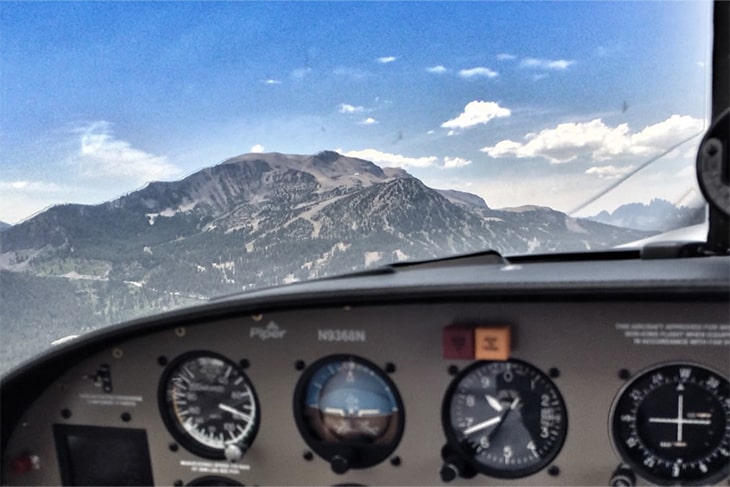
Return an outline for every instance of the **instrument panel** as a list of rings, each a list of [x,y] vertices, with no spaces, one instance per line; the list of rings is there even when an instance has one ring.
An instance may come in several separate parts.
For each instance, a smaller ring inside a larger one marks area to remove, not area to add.
[[[487,485],[605,485],[610,483],[709,484],[727,479],[730,454],[730,319],[726,302],[716,301],[458,301],[402,304],[344,305],[249,313],[139,331],[78,361],[65,371],[24,411],[3,452],[4,483],[32,485],[147,485],[343,485]]]

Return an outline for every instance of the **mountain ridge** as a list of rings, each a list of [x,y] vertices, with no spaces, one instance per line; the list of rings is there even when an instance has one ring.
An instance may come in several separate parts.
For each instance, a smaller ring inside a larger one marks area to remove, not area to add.
[[[69,236],[58,225],[59,221],[66,221],[75,211],[79,218],[90,217],[109,211],[113,214],[128,211],[143,214],[146,222],[138,219],[133,223],[124,218],[114,223],[124,225],[128,230],[144,233],[145,223],[151,226],[173,217],[199,221],[217,217],[244,204],[259,204],[270,197],[294,200],[303,193],[307,194],[316,190],[331,189],[342,192],[401,177],[411,177],[408,173],[388,175],[372,162],[351,158],[345,158],[334,152],[323,152],[314,156],[288,155],[276,153],[263,154],[253,153],[235,157],[196,172],[178,181],[164,182],[152,182],[139,189],[98,205],[61,204],[53,206],[14,226],[15,230],[0,241],[0,252],[22,249],[24,244],[30,241],[36,243],[31,248],[42,247],[47,241],[38,241],[38,235],[50,230],[52,244],[57,245]],[[327,161],[340,162],[334,171],[327,171]],[[100,222],[102,231],[115,233],[108,223]],[[277,194],[276,184],[285,190]],[[331,154],[339,155],[335,161]],[[313,172],[305,171],[314,168]]]
[[[262,237],[290,230],[301,238],[315,239],[343,235],[353,240],[363,236],[342,230],[341,223],[349,218],[351,226],[403,236],[413,232],[442,234],[439,242],[431,251],[425,247],[429,239],[420,237],[422,259],[434,253],[474,250],[474,246],[491,245],[506,253],[527,252],[540,248],[548,252],[570,248],[569,234],[590,234],[593,230],[609,237],[606,245],[616,241],[616,229],[585,223],[591,230],[580,227],[579,220],[545,207],[526,206],[517,208],[491,209],[481,197],[461,191],[431,189],[402,169],[382,168],[367,160],[345,157],[331,150],[312,155],[263,154],[253,153],[233,157],[174,182],[153,182],[138,190],[97,205],[58,204],[8,229],[0,243],[7,270],[7,253],[24,251],[33,254],[32,260],[52,249],[98,258],[99,251],[106,259],[110,252],[128,252],[189,238],[208,231],[243,236],[244,248],[250,251]],[[553,225],[545,235],[563,235],[547,247],[526,244],[529,228],[520,223],[529,218],[531,226],[538,221],[538,213]],[[601,239],[591,239],[580,248],[587,249],[601,245]],[[398,222],[394,226],[388,221],[383,210]],[[378,215],[380,227],[376,230],[372,215]],[[630,238],[646,236],[645,233],[630,232]],[[374,206],[387,202],[379,213]],[[442,232],[450,227],[448,239]]]
[[[664,232],[683,227],[702,223],[705,219],[705,209],[704,204],[699,206],[677,206],[666,200],[655,198],[648,204],[642,203],[632,203],[621,205],[611,212],[603,211],[587,219],[611,225],[634,229],[643,229]]]
[[[4,231],[0,240],[0,275],[3,302],[15,304],[0,307],[0,321],[9,324],[7,333],[24,336],[21,328],[38,330],[41,345],[58,337],[225,294],[361,270],[401,260],[420,260],[493,248],[505,254],[515,253],[577,251],[605,248],[649,236],[647,232],[629,230],[570,216],[548,208],[528,206],[517,209],[491,209],[482,198],[469,193],[433,189],[401,169],[381,168],[371,162],[326,152],[313,155],[245,154],[204,169],[175,182],[158,182],[99,205],[57,205]],[[34,305],[28,301],[33,295],[40,301]]]

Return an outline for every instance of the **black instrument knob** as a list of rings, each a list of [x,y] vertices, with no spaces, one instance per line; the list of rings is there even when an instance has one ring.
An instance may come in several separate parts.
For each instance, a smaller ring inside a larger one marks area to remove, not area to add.
[[[620,465],[613,473],[610,480],[609,485],[611,487],[632,487],[636,485],[636,479],[635,475],[631,469],[624,465]]]
[[[441,467],[439,471],[440,478],[444,482],[450,482],[454,480],[459,474],[459,470],[454,464],[450,463],[444,463]]]
[[[337,474],[342,474],[346,473],[349,469],[349,461],[345,458],[341,456],[337,455],[330,460],[330,464],[333,472]]]

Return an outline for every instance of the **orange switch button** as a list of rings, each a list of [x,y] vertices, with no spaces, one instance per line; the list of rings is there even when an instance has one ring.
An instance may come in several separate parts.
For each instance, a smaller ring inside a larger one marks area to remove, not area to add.
[[[474,330],[475,346],[475,359],[484,360],[507,360],[510,355],[511,340],[510,329],[507,325],[500,327],[479,327]]]

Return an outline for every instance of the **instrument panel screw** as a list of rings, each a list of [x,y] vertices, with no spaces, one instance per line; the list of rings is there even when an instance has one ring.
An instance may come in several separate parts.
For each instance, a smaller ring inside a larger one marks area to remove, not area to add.
[[[623,368],[618,371],[618,377],[622,380],[627,380],[631,375],[629,370],[624,368]]]
[[[112,351],[112,357],[116,359],[120,359],[122,358],[124,354],[122,350],[118,348],[114,348]]]
[[[396,455],[397,456],[393,456],[390,460],[391,465],[397,467],[401,465],[402,461],[400,457]]]
[[[305,362],[302,360],[297,360],[294,365],[295,369],[298,371],[299,371],[303,370],[306,366]]]
[[[72,415],[71,410],[70,410],[66,408],[61,410],[61,416],[65,419],[69,419]]]
[[[175,335],[181,338],[185,336],[186,334],[186,328],[182,327],[179,327],[175,329]]]
[[[308,450],[307,450],[303,452],[303,456],[304,460],[308,461],[312,461],[314,457],[312,452]]]
[[[239,361],[239,366],[244,370],[249,368],[250,367],[250,363],[248,359],[247,359],[244,358]]]
[[[389,362],[385,364],[385,369],[384,367],[385,372],[391,374],[395,372],[396,370],[396,365],[391,362]]]
[[[459,372],[459,368],[455,365],[450,365],[447,370],[450,376],[451,375],[455,375]]]
[[[548,468],[547,473],[551,476],[555,477],[559,475],[560,473],[560,469],[558,466],[554,465],[553,465]]]
[[[159,356],[157,359],[158,364],[161,366],[166,366],[168,362],[168,361],[167,357],[163,356]]]
[[[123,412],[120,416],[122,421],[124,422],[128,422],[132,420],[131,414],[127,412]]]
[[[173,452],[177,452],[179,448],[178,444],[174,442],[171,442],[169,445],[169,450]]]
[[[180,487],[184,485],[183,481],[181,480],[175,480],[173,484],[176,487]]]
[[[559,377],[560,375],[560,371],[558,368],[554,367],[553,367],[549,369],[548,373],[550,377],[554,379]]]

